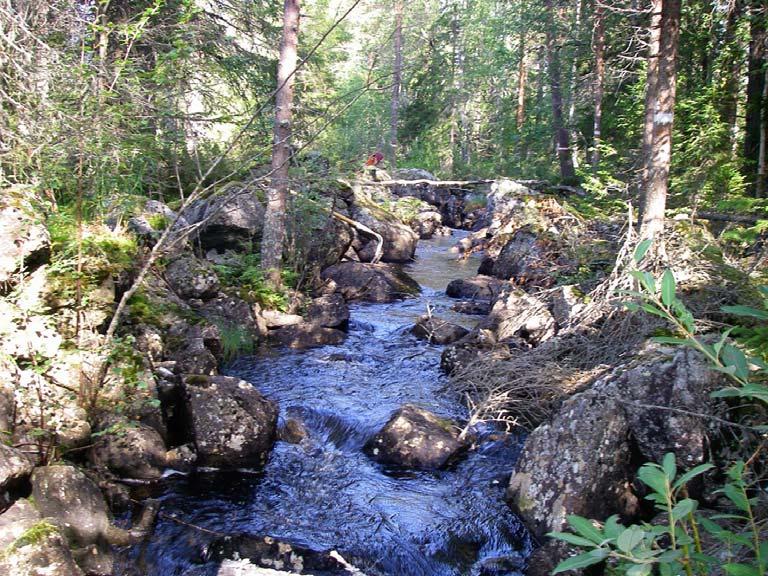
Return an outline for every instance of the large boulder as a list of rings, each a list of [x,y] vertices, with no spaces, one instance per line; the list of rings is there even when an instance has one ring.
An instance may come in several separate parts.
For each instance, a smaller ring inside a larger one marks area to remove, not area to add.
[[[302,323],[287,326],[270,332],[269,337],[276,342],[281,345],[296,349],[304,349],[328,345],[333,345],[342,343],[346,337],[346,333],[340,330],[325,327],[311,323],[301,322]]]
[[[381,261],[385,262],[402,263],[411,261],[414,256],[419,236],[392,210],[394,199],[388,190],[377,187],[355,187],[354,199],[349,208],[351,217],[355,220],[379,234],[383,240]],[[367,234],[360,234],[353,245],[361,262],[371,262],[374,257],[378,243],[376,239]]]
[[[234,468],[261,465],[265,463],[276,434],[278,410],[275,403],[261,395],[252,384],[237,378],[222,376],[187,375],[183,379],[186,409],[193,439],[196,446],[199,465],[226,468]]]
[[[165,276],[170,286],[177,295],[184,299],[210,299],[216,295],[220,286],[218,277],[212,265],[204,260],[198,259],[191,255],[187,255],[176,259],[167,266]]]
[[[256,304],[250,304],[237,296],[230,294],[219,294],[218,296],[195,307],[196,311],[209,322],[223,330],[235,328],[243,330],[254,340],[258,340],[266,336],[267,327],[262,318],[261,310]]]
[[[536,538],[542,538],[547,532],[565,529],[567,514],[577,514],[601,520],[616,512],[630,518],[637,513],[637,498],[630,490],[639,462],[659,461],[666,452],[675,452],[679,467],[687,469],[702,463],[708,454],[711,440],[719,435],[717,420],[703,418],[692,414],[718,414],[719,404],[709,396],[710,392],[723,386],[725,377],[711,369],[701,355],[687,348],[673,350],[651,346],[635,361],[598,380],[591,388],[568,399],[551,421],[536,428],[527,439],[510,481],[507,494],[509,501]]]
[[[323,270],[322,278],[331,283],[331,288],[338,291],[347,301],[354,300],[361,300],[380,303],[390,302],[417,294],[420,290],[418,283],[400,269],[383,264],[367,264],[355,262],[343,262]]]
[[[385,425],[365,446],[366,452],[379,462],[401,466],[424,469],[437,469],[443,466],[465,447],[454,424],[450,421],[439,417],[424,409],[411,405],[405,405],[396,411]]]
[[[5,497],[10,491],[14,491],[22,487],[28,480],[34,469],[34,464],[30,458],[22,452],[3,443],[0,443],[0,508],[3,507]]]
[[[411,331],[417,338],[429,341],[431,343],[442,345],[450,344],[466,336],[469,332],[466,328],[432,316],[421,316],[417,321]]]
[[[482,327],[491,329],[495,335],[497,342],[503,342],[521,338],[529,344],[535,346],[555,335],[555,322],[545,303],[515,287],[505,284],[496,296],[487,319],[482,323]]]
[[[474,277],[454,280],[449,283],[446,289],[446,295],[452,298],[471,300],[490,300],[498,293],[502,286],[502,282],[497,279],[484,275],[479,275]]]
[[[499,254],[495,259],[489,257],[484,259],[480,267],[480,273],[490,275],[505,280],[512,280],[521,285],[533,280],[540,282],[543,276],[548,274],[549,270],[544,266],[543,251],[540,244],[539,235],[529,225],[515,231],[504,245]]]
[[[114,561],[110,546],[124,546],[138,543],[151,533],[159,505],[157,501],[148,501],[137,523],[130,529],[116,527],[112,522],[108,507],[103,495],[96,484],[76,468],[64,464],[37,468],[32,477],[32,496],[42,517],[60,530],[73,550],[77,562],[86,573],[113,573]]]
[[[346,330],[350,318],[349,307],[341,294],[332,294],[312,299],[307,309],[306,318],[308,323],[327,328],[334,328]]]
[[[51,243],[50,236],[44,224],[44,216],[39,203],[31,189],[20,187],[2,190],[0,194],[0,244],[3,248],[0,258],[0,283],[9,282],[15,273],[23,269],[30,269],[47,262],[50,256]]]
[[[94,465],[108,469],[119,477],[139,479],[156,479],[161,477],[166,464],[166,448],[162,438],[156,430],[148,426],[123,420],[119,420],[115,422],[107,422],[108,426],[103,426],[102,433],[95,441],[93,446],[89,451],[88,457]]]
[[[187,216],[191,224],[202,224],[198,236],[204,250],[215,249],[222,251],[228,249],[241,250],[250,246],[251,242],[261,234],[264,220],[264,208],[257,198],[254,190],[246,186],[230,186],[228,190],[212,199],[199,201],[189,208]]]
[[[0,517],[0,556],[0,573],[15,576],[82,576],[85,574],[76,563],[68,545],[57,527],[41,518],[39,513],[28,500],[19,500]]]

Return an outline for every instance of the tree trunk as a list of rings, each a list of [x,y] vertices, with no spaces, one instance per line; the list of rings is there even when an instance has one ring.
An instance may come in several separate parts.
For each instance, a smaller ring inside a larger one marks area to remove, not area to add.
[[[740,79],[743,56],[740,42],[737,36],[738,23],[743,9],[743,0],[733,0],[727,15],[723,42],[724,48],[722,67],[725,78],[723,82],[722,95],[720,102],[720,117],[722,122],[728,126],[730,147],[733,155],[737,154],[736,145],[738,130],[738,118],[737,113],[740,88]]]
[[[642,214],[641,237],[646,238],[653,237],[663,230],[671,156],[671,142],[676,91],[676,67],[680,28],[681,0],[661,0],[661,23],[656,86],[656,97],[652,117],[652,134],[649,159],[646,172],[647,176],[646,191]]]
[[[583,0],[575,0],[575,9],[573,30],[578,42],[574,49],[569,78],[567,126],[569,130],[569,140],[570,144],[571,160],[574,167],[579,167],[578,152],[579,133],[576,127],[576,99],[575,95],[577,87],[578,62],[581,51],[578,43],[581,33],[583,6]]]
[[[752,0],[750,12],[750,42],[749,46],[746,118],[743,157],[744,155],[744,174],[749,185],[749,190],[752,194],[756,194],[756,176],[760,144],[761,122],[763,103],[763,90],[765,79],[763,68],[766,64],[766,51],[765,47],[766,33],[766,12],[768,5],[767,0]]]
[[[522,128],[525,121],[525,93],[527,77],[527,70],[525,58],[525,32],[521,30],[519,49],[519,62],[517,84],[517,97],[516,120],[516,125],[519,132]]]
[[[402,36],[403,4],[402,0],[395,0],[395,26],[393,38],[393,49],[394,53],[393,66],[393,77],[390,126],[390,168],[393,173],[396,168],[397,164],[398,130],[398,123],[399,109],[402,75]]]
[[[280,272],[285,236],[286,209],[288,190],[288,173],[290,154],[290,146],[293,91],[297,58],[297,49],[300,13],[299,0],[284,0],[283,33],[278,64],[275,120],[273,133],[274,137],[271,165],[271,182],[268,190],[261,252],[262,260],[261,265],[268,283],[278,288],[281,284]]]
[[[648,38],[648,48],[645,101],[644,106],[644,117],[643,134],[641,150],[642,170],[639,198],[639,217],[642,221],[642,212],[646,203],[646,196],[648,188],[648,168],[651,164],[655,105],[658,98],[658,73],[662,9],[662,0],[652,0],[651,15]]]
[[[600,158],[601,135],[602,127],[602,115],[605,75],[605,37],[604,14],[603,8],[599,0],[595,2],[594,11],[594,23],[593,40],[594,60],[595,64],[594,91],[593,147],[592,156],[592,165],[595,170],[599,168]]]
[[[549,76],[555,138],[562,180],[566,182],[575,180],[575,173],[570,152],[569,141],[569,135],[563,121],[563,103],[561,87],[559,48],[556,44],[555,26],[556,22],[555,13],[552,0],[545,0],[545,6],[548,16],[547,20],[546,43],[547,64]]]
[[[764,104],[761,119],[759,148],[758,153],[758,164],[756,180],[756,197],[761,198],[768,197],[768,169],[766,165],[768,152],[766,148],[768,144],[768,67],[764,74],[764,80],[762,98]]]

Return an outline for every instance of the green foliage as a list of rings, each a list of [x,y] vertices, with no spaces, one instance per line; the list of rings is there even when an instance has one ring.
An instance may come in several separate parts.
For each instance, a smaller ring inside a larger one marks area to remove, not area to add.
[[[645,523],[626,526],[619,523],[618,516],[612,516],[601,525],[577,515],[567,517],[571,533],[550,533],[552,537],[587,551],[559,563],[554,574],[607,561],[609,574],[625,574],[629,576],[672,575],[682,574],[708,576],[722,566],[728,575],[753,574],[759,576],[765,573],[767,561],[759,527],[755,521],[754,510],[759,498],[750,495],[746,480],[747,472],[744,462],[738,462],[728,470],[728,480],[720,491],[738,511],[738,514],[705,515],[699,511],[699,502],[687,496],[687,483],[713,468],[713,464],[701,464],[679,475],[674,454],[667,452],[661,464],[647,463],[640,468],[637,476],[651,491],[646,497],[665,518],[665,524],[655,525]],[[727,544],[727,560],[714,556],[703,548],[702,528],[718,541]],[[747,535],[733,525],[734,521],[747,529]],[[744,561],[745,552],[752,561]]]
[[[691,480],[713,468],[713,464],[701,464],[680,475],[673,453],[667,453],[661,464],[645,463],[636,475],[651,491],[647,497],[665,517],[664,525],[637,524],[624,527],[614,515],[601,526],[579,516],[568,516],[568,522],[573,533],[553,533],[549,535],[586,551],[560,563],[553,574],[606,561],[609,573],[635,576],[668,575],[708,576],[721,568],[729,575],[764,575],[768,566],[768,550],[754,512],[760,498],[765,498],[762,489],[753,495],[747,479],[749,474],[746,464],[739,460],[730,467],[725,484],[719,491],[735,510],[735,514],[705,515],[698,510],[699,502],[689,497],[686,487]],[[711,343],[696,336],[693,316],[677,296],[674,274],[667,269],[659,280],[647,271],[631,271],[638,285],[638,290],[626,292],[636,300],[624,303],[628,309],[652,314],[667,320],[680,335],[653,338],[658,343],[687,346],[700,352],[709,360],[712,368],[727,375],[736,385],[713,392],[713,397],[734,397],[759,401],[768,404],[768,386],[762,383],[768,375],[768,366],[759,358],[748,355],[727,340],[734,328],[727,330]],[[768,304],[764,309],[742,306],[726,306],[723,312],[742,317],[768,321]],[[725,562],[704,548],[701,536],[702,528],[717,541],[725,544],[728,557]],[[633,258],[638,265],[650,249],[653,240],[645,240],[637,245]],[[762,286],[761,291],[768,301],[768,288]],[[768,430],[765,425],[757,429]]]
[[[255,343],[251,334],[248,330],[242,327],[223,323],[217,324],[219,331],[222,350],[222,357],[224,362],[230,361],[240,355],[253,353],[255,348]]]
[[[260,264],[260,257],[257,253],[243,254],[230,263],[215,266],[216,271],[223,286],[236,290],[239,296],[247,301],[256,302],[268,309],[287,310],[289,304],[287,295],[281,291],[276,291],[266,283]],[[295,281],[296,277],[294,273],[283,270],[281,274],[284,285],[289,286],[291,281]]]

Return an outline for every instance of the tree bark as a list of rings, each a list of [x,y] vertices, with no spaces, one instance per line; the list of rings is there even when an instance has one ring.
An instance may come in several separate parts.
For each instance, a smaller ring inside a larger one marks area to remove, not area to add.
[[[519,62],[517,82],[517,97],[516,120],[516,125],[519,132],[525,123],[525,105],[526,99],[525,94],[527,78],[527,70],[525,58],[526,57],[525,48],[525,32],[521,31],[520,35],[519,52]]]
[[[648,169],[651,163],[652,151],[655,104],[658,98],[658,70],[661,30],[662,0],[652,0],[650,24],[648,38],[648,49],[643,133],[641,152],[642,168],[640,189],[638,202],[639,210],[639,219],[642,220],[642,213],[646,203],[646,196],[648,188]]]
[[[545,0],[545,6],[547,13],[546,49],[553,117],[553,125],[562,181],[568,182],[575,179],[575,172],[569,146],[569,135],[563,121],[563,103],[561,87],[559,48],[556,44],[556,33],[555,28],[556,22],[555,13],[552,0]]]
[[[394,54],[393,63],[393,78],[391,108],[390,129],[390,168],[393,173],[397,166],[398,130],[398,123],[400,98],[402,78],[402,33],[403,11],[403,0],[395,0],[395,26],[393,38],[393,50]]]
[[[297,60],[297,49],[300,14],[299,0],[284,0],[283,33],[278,64],[275,120],[273,132],[274,139],[271,162],[271,181],[268,190],[261,253],[262,260],[261,265],[268,283],[274,287],[281,286],[280,272],[285,239],[286,211],[289,181],[288,175],[290,148],[293,90]]]
[[[681,0],[661,0],[661,23],[656,88],[656,99],[653,103],[652,132],[649,160],[647,167],[647,187],[642,213],[641,237],[648,238],[658,235],[663,229],[671,156],[671,145],[677,77],[676,70],[680,28]]]
[[[593,51],[594,53],[595,71],[593,92],[594,102],[593,137],[593,146],[591,162],[594,170],[599,167],[600,159],[601,136],[602,128],[602,113],[604,92],[605,74],[605,35],[604,12],[599,0],[595,2],[594,11]]]
[[[759,198],[768,197],[768,169],[766,165],[768,153],[766,149],[768,145],[768,68],[764,73],[763,93],[762,94],[763,108],[761,118],[759,147],[758,151],[758,155],[755,196]]]
[[[763,103],[763,91],[765,80],[763,69],[766,64],[766,51],[765,47],[766,35],[766,12],[768,8],[768,0],[752,0],[750,10],[750,38],[748,64],[746,119],[743,155],[744,161],[744,175],[749,185],[748,189],[752,194],[756,194],[757,188],[757,181],[756,177],[760,144],[761,122]]]
[[[741,43],[737,37],[738,24],[743,8],[743,0],[733,0],[727,15],[726,19],[723,43],[723,58],[721,66],[723,70],[724,78],[719,110],[721,121],[728,126],[730,147],[734,157],[737,153],[736,144],[738,132],[738,118],[737,114],[740,88],[740,80],[743,58]]]
[[[576,99],[575,95],[577,87],[578,65],[578,60],[582,50],[577,42],[572,59],[569,77],[568,104],[567,125],[569,132],[570,151],[572,159],[572,163],[574,167],[579,167],[578,151],[579,133],[576,127]],[[577,40],[581,35],[583,7],[583,0],[575,0],[575,8],[573,29]]]

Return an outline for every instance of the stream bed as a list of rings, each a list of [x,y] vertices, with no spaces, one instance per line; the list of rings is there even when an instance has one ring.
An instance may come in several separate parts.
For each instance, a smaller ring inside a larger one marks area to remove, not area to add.
[[[150,576],[182,576],[187,573],[216,575],[216,564],[203,565],[207,548],[218,533],[266,535],[314,550],[333,549],[370,576],[442,576],[521,575],[532,544],[526,530],[503,501],[504,490],[521,446],[521,437],[499,434],[490,425],[479,431],[477,447],[449,469],[431,472],[387,468],[369,459],[361,448],[404,403],[413,403],[445,417],[463,421],[467,415],[461,399],[447,389],[448,380],[439,369],[441,348],[416,339],[408,330],[429,305],[436,315],[470,327],[479,318],[453,313],[443,290],[450,280],[475,275],[478,261],[459,262],[447,249],[457,241],[457,236],[420,242],[416,261],[405,268],[423,287],[420,297],[389,304],[357,304],[352,307],[349,335],[344,343],[305,351],[273,350],[270,354],[238,358],[224,372],[247,380],[280,404],[280,419],[294,418],[303,422],[309,437],[299,444],[277,442],[264,470],[231,472],[200,471],[188,476],[176,475],[165,478],[160,495],[163,514],[150,541],[122,552],[121,561],[125,574],[141,573]]]

